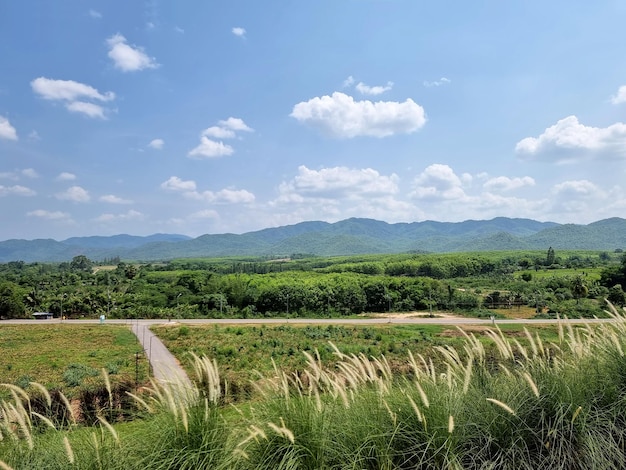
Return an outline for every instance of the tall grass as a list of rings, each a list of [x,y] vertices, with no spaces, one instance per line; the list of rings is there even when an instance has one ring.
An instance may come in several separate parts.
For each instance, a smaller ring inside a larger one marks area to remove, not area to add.
[[[0,403],[0,464],[12,468],[86,468],[345,469],[626,469],[626,316],[608,304],[613,322],[577,327],[561,323],[558,342],[546,343],[526,330],[524,339],[509,340],[496,328],[484,333],[492,348],[472,334],[461,331],[465,338],[461,348],[435,347],[431,356],[408,355],[404,376],[394,375],[386,358],[347,354],[334,347],[335,366],[324,367],[318,355],[305,353],[307,367],[290,375],[274,365],[274,372],[255,383],[262,397],[237,408],[227,404],[227,385],[221,381],[215,361],[192,355],[195,374],[191,382],[153,382],[140,393],[132,394],[140,419],[129,425],[114,424],[103,411],[95,427],[82,427],[74,423],[72,405],[67,403],[67,419],[59,423],[32,408],[28,392],[10,385],[11,400]]]

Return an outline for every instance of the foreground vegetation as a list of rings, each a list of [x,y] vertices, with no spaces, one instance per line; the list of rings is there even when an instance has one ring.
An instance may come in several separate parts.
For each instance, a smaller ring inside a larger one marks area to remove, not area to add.
[[[102,409],[97,427],[77,427],[70,403],[63,419],[48,420],[45,407],[34,411],[32,405],[41,390],[27,392],[9,385],[14,398],[0,403],[0,459],[4,468],[103,468],[322,469],[446,468],[465,469],[620,469],[626,467],[626,356],[626,318],[609,305],[617,321],[578,328],[561,325],[555,342],[545,342],[539,335],[525,334],[525,342],[509,340],[497,329],[486,332],[496,354],[487,354],[484,342],[466,332],[458,346],[435,346],[430,354],[407,354],[405,374],[393,374],[386,356],[347,355],[335,349],[336,361],[332,367],[325,366],[315,351],[304,353],[307,365],[300,373],[289,374],[278,367],[255,385],[265,398],[237,406],[224,406],[226,399],[215,361],[194,356],[194,387],[173,383],[154,384],[134,399],[141,419],[130,423],[115,424],[114,405]]]

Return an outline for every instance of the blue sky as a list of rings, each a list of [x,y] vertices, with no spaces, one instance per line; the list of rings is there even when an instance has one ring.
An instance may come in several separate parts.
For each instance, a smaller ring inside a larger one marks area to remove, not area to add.
[[[179,233],[195,236],[207,233],[239,233],[310,220],[336,221],[351,217],[368,217],[393,223],[429,220],[456,221],[507,216],[568,223],[586,223],[609,217],[626,217],[626,29],[626,3],[619,1],[521,1],[315,0],[144,1],[24,0],[0,2],[0,239],[63,238],[88,235]]]

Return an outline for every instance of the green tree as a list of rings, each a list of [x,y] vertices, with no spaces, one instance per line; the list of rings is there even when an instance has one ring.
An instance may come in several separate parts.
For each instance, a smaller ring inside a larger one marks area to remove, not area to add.
[[[588,294],[588,289],[584,282],[583,276],[576,276],[573,280],[571,286],[571,291],[574,298],[575,298],[578,304],[581,298],[585,298]]]
[[[24,318],[26,315],[26,310],[22,298],[23,296],[18,286],[10,282],[6,282],[0,285],[0,318]]]
[[[93,262],[88,258],[84,255],[78,255],[73,258],[70,264],[70,269],[73,271],[91,272],[93,267]]]
[[[555,262],[556,257],[554,249],[551,247],[549,247],[546,257],[546,266],[550,266],[554,264]]]

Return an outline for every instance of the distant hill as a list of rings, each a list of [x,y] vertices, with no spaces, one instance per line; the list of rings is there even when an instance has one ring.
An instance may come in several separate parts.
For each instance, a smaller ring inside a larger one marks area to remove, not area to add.
[[[9,240],[0,242],[0,261],[52,262],[67,261],[78,255],[84,255],[94,260],[116,257],[126,260],[151,261],[197,257],[252,256],[287,256],[297,253],[325,256],[378,253],[479,251],[493,250],[546,249],[551,246],[556,249],[588,249],[612,251],[618,248],[626,249],[626,219],[616,218],[601,220],[587,225],[561,224],[526,219],[498,217],[490,220],[471,220],[455,223],[430,221],[391,224],[373,219],[353,218],[333,223],[315,221],[239,234],[208,234],[193,238],[182,235],[158,234],[143,237],[130,235],[75,237],[62,241],[46,240]]]

